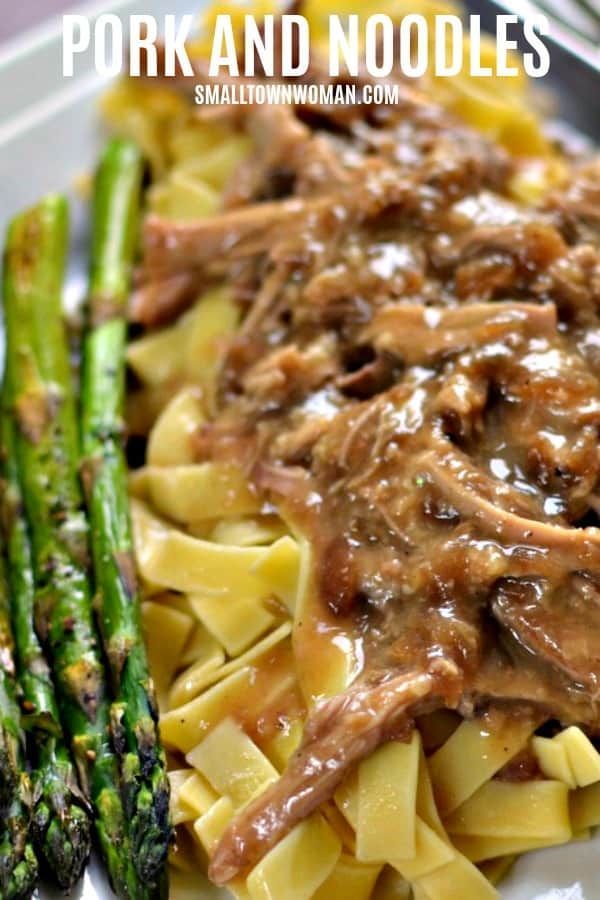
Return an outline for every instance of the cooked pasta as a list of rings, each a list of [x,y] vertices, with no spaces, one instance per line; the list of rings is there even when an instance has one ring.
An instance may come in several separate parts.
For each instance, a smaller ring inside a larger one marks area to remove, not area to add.
[[[178,307],[167,327],[155,328],[150,309],[147,333],[129,343],[128,364],[138,383],[130,398],[130,419],[148,439],[144,466],[131,474],[130,486],[137,566],[145,593],[144,622],[161,712],[161,736],[172,759],[171,808],[177,837],[171,865],[187,875],[205,867],[223,836],[267,789],[279,785],[300,746],[312,712],[352,689],[364,665],[368,635],[348,636],[334,614],[323,617],[313,545],[286,505],[276,503],[256,486],[296,477],[318,430],[338,413],[322,385],[328,385],[326,333],[311,343],[301,378],[323,371],[302,402],[313,405],[314,417],[292,446],[286,446],[288,419],[268,438],[288,456],[290,470],[260,459],[262,436],[245,452],[254,406],[243,428],[216,434],[217,453],[203,457],[199,447],[213,427],[220,394],[256,398],[262,422],[278,414],[292,385],[296,346],[284,346],[277,368],[260,370],[261,354],[270,355],[293,312],[285,309],[248,370],[244,367],[260,314],[246,300],[261,279],[272,277],[261,297],[267,306],[294,265],[281,249],[282,266],[269,275],[242,250],[230,268],[238,278],[234,290],[219,264],[218,240],[209,226],[216,212],[248,206],[257,159],[268,154],[278,134],[261,135],[260,109],[253,127],[245,130],[239,116],[202,117],[168,87],[125,83],[109,92],[103,110],[112,126],[135,137],[149,157],[154,175],[147,206],[165,222],[191,222],[198,234],[192,277],[194,303]],[[498,896],[495,886],[522,852],[584,838],[600,823],[600,754],[580,727],[536,734],[552,705],[532,698],[516,716],[511,712],[514,696],[481,716],[473,699],[453,711],[419,709],[416,729],[399,727],[392,739],[357,757],[345,779],[226,884],[234,896],[254,900],[326,900],[332,896],[356,900],[481,900]],[[527,228],[529,208],[569,175],[569,163],[546,138],[522,72],[516,80],[426,77],[421,87],[426,103],[439,103],[515,155],[498,202],[504,227]],[[528,285],[520,267],[535,269],[543,255],[563,252],[544,247],[546,218],[520,257],[511,258],[508,274],[495,257],[486,262],[491,288],[478,300],[471,279],[482,276],[475,250],[435,245],[439,267],[452,266],[466,254],[452,287],[482,316],[498,288]],[[377,369],[359,339],[340,390],[360,399],[376,380],[389,385],[398,374],[388,363],[398,339],[408,345],[414,324],[400,308],[405,337],[392,333]],[[486,402],[461,369],[444,382],[444,429],[458,428],[454,441],[463,450],[472,438],[470,417]],[[364,290],[384,290],[375,277],[382,270],[384,281],[403,270],[393,298],[422,288],[412,250],[395,248],[384,236],[369,260]],[[361,455],[361,439],[377,454],[382,433],[369,429],[370,406],[362,418],[348,418],[332,480],[358,455],[362,461],[343,491],[357,494],[371,462]],[[317,262],[305,327],[330,297],[344,305],[334,265],[317,240],[304,250]],[[336,1],[334,9],[309,0],[302,6],[318,45],[329,11],[369,14],[370,4]],[[396,410],[396,425],[407,433],[420,427],[419,393],[429,378],[424,363],[410,386],[414,403]],[[494,228],[492,183],[453,213]],[[432,515],[453,525],[469,503],[440,490],[431,500]],[[284,157],[253,208],[277,215],[278,180],[290,179]],[[274,4],[218,4],[203,16],[206,33],[219,13],[271,12]],[[446,484],[451,476],[427,457],[410,484]],[[343,594],[347,572],[333,540],[329,558],[321,561]],[[331,178],[338,176],[336,139],[325,153],[317,138],[314,166],[330,166]],[[488,341],[497,321],[467,324],[474,343]],[[520,330],[541,308],[520,304],[513,339],[525,340]],[[489,551],[485,566],[497,566],[496,579],[512,576],[485,536]],[[497,238],[495,256],[511,253],[501,241],[530,240],[522,229]],[[315,172],[309,166],[301,174],[299,218]],[[452,4],[423,1],[420,7],[428,17],[457,8]],[[374,7],[399,19],[413,4],[392,2]],[[430,295],[427,327],[435,327],[445,314]],[[157,279],[178,274],[167,249]],[[358,248],[350,243],[342,255],[348,280]],[[276,242],[279,222],[255,239]],[[334,305],[324,327],[339,327],[339,309]],[[422,182],[423,191],[452,174],[445,172]],[[544,334],[548,321],[532,318],[534,334]],[[440,153],[453,146],[451,130],[440,139]],[[517,493],[509,495],[510,513],[522,511]],[[224,385],[223,361],[227,354],[233,373]],[[243,242],[243,231],[234,233],[227,250]],[[411,548],[412,536],[398,533],[399,545]],[[555,401],[553,384],[544,384],[549,404]],[[422,613],[406,627],[423,629]],[[523,517],[548,520],[528,507]],[[446,333],[451,344],[457,340],[449,319]],[[465,556],[474,573],[483,561]],[[234,443],[246,465],[232,461]],[[565,352],[562,346],[549,349],[555,360]],[[519,557],[518,574],[532,572]],[[206,52],[205,34],[193,48]],[[301,419],[301,403],[288,414]],[[397,154],[413,153],[409,141]],[[491,502],[477,517],[491,516]],[[411,204],[400,191],[396,203]],[[327,225],[338,241],[336,222]],[[374,606],[385,599],[374,590]],[[351,381],[358,370],[365,382]],[[432,552],[445,553],[442,541]]]

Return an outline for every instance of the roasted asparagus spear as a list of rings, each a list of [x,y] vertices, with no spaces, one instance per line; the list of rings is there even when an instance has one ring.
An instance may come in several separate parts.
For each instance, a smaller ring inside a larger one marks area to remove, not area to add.
[[[2,617],[0,621],[0,813],[7,808],[11,801],[19,778],[18,760],[22,738],[19,710],[15,694],[15,675],[12,648],[12,636],[9,630],[8,611],[0,610]]]
[[[47,874],[65,890],[70,889],[80,877],[90,850],[90,814],[77,782],[77,775],[63,736],[51,673],[35,630],[35,593],[29,537],[23,514],[23,507],[18,479],[14,425],[7,408],[1,410],[1,430],[4,479],[2,505],[4,532],[8,564],[7,575],[10,593],[17,671],[22,693],[22,707],[25,713],[24,724],[30,738],[29,743],[33,753],[31,779],[33,796],[32,833],[36,853]]]
[[[23,747],[23,736],[20,723],[20,711],[16,696],[15,669],[8,594],[3,561],[0,555],[0,776],[2,791],[0,799],[0,896],[5,900],[21,900],[31,896],[37,879],[38,865],[29,836],[31,786],[24,770]]]
[[[36,593],[36,625],[53,669],[61,720],[69,738],[83,788],[94,804],[96,832],[115,892],[121,897],[138,898],[145,896],[146,887],[142,885],[132,862],[125,813],[121,799],[118,763],[110,741],[110,708],[93,618],[91,593],[87,572],[87,532],[78,473],[79,458],[78,431],[68,347],[61,311],[61,291],[66,253],[68,212],[65,199],[54,195],[16,218],[9,228],[4,270],[4,306],[7,337],[7,376],[11,391],[10,412],[14,417],[20,482],[30,530]]]
[[[165,866],[170,837],[168,780],[157,728],[157,712],[141,629],[139,596],[136,584],[128,506],[126,463],[123,448],[123,411],[125,376],[126,310],[132,264],[136,246],[143,164],[138,148],[129,141],[113,139],[102,156],[95,183],[93,213],[93,236],[88,308],[88,326],[84,342],[82,400],[83,480],[89,515],[100,628],[111,673],[115,698],[113,721],[115,744],[122,754],[122,781],[135,863],[141,877],[152,882]]]

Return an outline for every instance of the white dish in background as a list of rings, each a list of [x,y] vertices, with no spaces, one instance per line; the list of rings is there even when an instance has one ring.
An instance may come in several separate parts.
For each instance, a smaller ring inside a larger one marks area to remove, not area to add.
[[[67,292],[69,301],[83,296],[85,280],[87,225],[84,205],[72,194],[73,181],[80,173],[92,171],[104,135],[97,111],[97,98],[105,85],[93,70],[91,53],[83,54],[77,62],[75,76],[67,80],[62,77],[60,20],[55,20],[0,49],[0,233],[3,237],[6,224],[15,213],[49,191],[66,191],[72,196],[72,260]],[[600,832],[591,840],[528,854],[520,859],[501,886],[502,900],[600,900],[600,884],[597,873],[600,842]],[[75,10],[93,17],[101,12],[114,12],[124,17],[136,12],[162,15],[169,13],[180,15],[202,7],[202,0],[115,0],[87,4]],[[81,884],[72,896],[77,900],[108,900],[113,896],[98,863],[93,860]],[[225,896],[199,877],[197,885],[185,889],[174,879],[172,894],[173,900],[207,900]],[[42,887],[39,900],[58,900],[62,895]]]

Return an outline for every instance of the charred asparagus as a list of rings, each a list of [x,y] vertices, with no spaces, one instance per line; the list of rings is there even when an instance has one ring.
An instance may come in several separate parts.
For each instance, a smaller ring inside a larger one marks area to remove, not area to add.
[[[6,900],[22,900],[31,896],[37,879],[38,865],[29,837],[30,805],[31,791],[28,777],[24,770],[23,747],[23,736],[20,723],[20,711],[16,696],[15,672],[9,603],[3,561],[0,555],[0,775],[2,791],[0,802],[0,896]]]
[[[110,709],[93,618],[91,592],[87,575],[87,532],[78,473],[78,433],[68,347],[61,311],[61,291],[66,253],[68,212],[65,199],[54,195],[18,217],[10,225],[4,270],[4,303],[7,338],[7,375],[11,389],[10,411],[14,418],[20,481],[30,529],[36,593],[36,628],[50,659],[57,688],[60,717],[69,736],[83,788],[94,803],[96,831],[114,888],[119,897],[142,898],[146,892],[132,863],[124,809],[121,801],[118,764],[110,742]]]
[[[25,713],[24,722],[32,752],[31,780],[33,793],[32,834],[36,853],[47,874],[65,890],[70,889],[80,877],[90,850],[90,814],[77,782],[77,775],[64,739],[50,670],[35,630],[35,592],[29,537],[24,519],[17,469],[14,426],[6,409],[2,409],[1,427],[4,479],[3,514],[17,671],[22,693],[22,707]]]
[[[101,160],[95,183],[92,256],[88,308],[88,326],[84,343],[82,406],[83,479],[89,514],[100,627],[111,672],[115,699],[113,721],[115,743],[122,753],[122,781],[135,863],[142,879],[154,881],[165,865],[170,836],[168,783],[164,757],[158,737],[156,704],[141,631],[139,595],[136,584],[128,506],[126,463],[122,444],[125,373],[126,307],[131,270],[136,244],[143,164],[139,152],[133,143],[118,138],[110,142]]]

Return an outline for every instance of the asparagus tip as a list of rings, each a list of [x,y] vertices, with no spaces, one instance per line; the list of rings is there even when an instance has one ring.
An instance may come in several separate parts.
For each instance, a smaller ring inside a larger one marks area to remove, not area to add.
[[[46,869],[62,889],[69,890],[80,878],[91,849],[90,821],[87,812],[80,806],[73,803],[59,805],[52,801],[38,803],[32,823],[34,841],[40,857]]]

